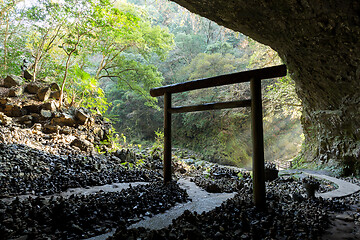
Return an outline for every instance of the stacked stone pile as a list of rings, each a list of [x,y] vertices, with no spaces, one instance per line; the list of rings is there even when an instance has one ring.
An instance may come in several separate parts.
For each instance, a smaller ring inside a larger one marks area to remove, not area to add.
[[[1,91],[0,92],[0,125],[17,129],[31,129],[31,133],[43,138],[55,137],[54,135],[67,139],[66,144],[70,141],[71,145],[85,152],[90,152],[94,150],[94,145],[100,144],[100,142],[107,139],[112,125],[99,114],[93,114],[89,109],[72,107],[64,108],[60,108],[58,100],[60,95],[60,88],[57,83],[26,82],[20,77],[12,75],[8,75],[0,84]],[[26,136],[9,136],[4,132],[0,132],[0,141],[6,143],[15,143],[13,138],[17,138],[16,143],[21,143],[28,144],[30,135],[25,133]],[[36,141],[32,141],[36,146]]]
[[[22,145],[18,145],[14,144],[8,145],[0,143],[0,198],[26,194],[41,195],[46,195],[63,192],[69,188],[92,186],[123,182],[133,182],[138,181],[145,182],[161,180],[161,175],[157,172],[141,168],[136,168],[128,169],[121,164],[122,159],[99,155],[88,156],[77,154],[73,154],[57,156]]]
[[[35,198],[31,197],[21,200],[17,198],[10,203],[0,201],[0,239],[84,239],[107,232],[120,225],[125,227],[144,218],[163,212],[173,206],[178,202],[183,202],[188,200],[188,196],[185,190],[179,188],[177,184],[173,183],[164,185],[160,182],[123,189],[121,192],[101,193],[101,192],[89,195],[73,195],[69,198],[57,197],[46,198],[40,197]]]

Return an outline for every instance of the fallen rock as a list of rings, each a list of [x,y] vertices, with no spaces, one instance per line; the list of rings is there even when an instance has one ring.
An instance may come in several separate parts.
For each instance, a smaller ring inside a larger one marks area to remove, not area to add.
[[[60,98],[60,91],[54,91],[56,92],[51,92],[50,97],[54,99],[59,100]]]
[[[21,106],[20,106],[13,104],[6,104],[3,110],[3,111],[7,116],[12,117],[18,117],[23,116],[26,112],[26,110],[22,109]]]
[[[45,100],[49,99],[50,95],[51,95],[51,91],[50,87],[44,87],[46,88],[42,88],[37,92],[37,96],[40,101],[47,101]]]
[[[65,127],[60,128],[59,133],[62,134],[68,135],[72,134],[72,128],[68,126],[63,126]]]
[[[39,123],[35,123],[32,127],[33,130],[40,131],[42,130],[42,125]]]
[[[40,121],[42,117],[41,116],[39,113],[32,113],[30,114],[32,118],[32,121],[36,123]]]
[[[74,146],[79,148],[80,150],[85,151],[92,151],[94,148],[93,144],[90,142],[84,139],[77,138],[75,139],[71,142],[70,146]]]
[[[78,110],[77,108],[75,115],[76,119],[81,123],[79,124],[86,124],[84,123],[88,122],[88,120],[90,116],[91,115],[85,112],[87,111],[83,108],[79,108]]]
[[[58,84],[56,83],[51,83],[50,85],[51,91],[60,91],[60,88]]]
[[[122,149],[120,150],[116,150],[113,154],[113,155],[121,160],[121,162],[125,162],[127,158],[127,156],[129,152],[129,150]]]
[[[33,118],[31,115],[26,115],[24,116],[23,116],[17,119],[17,123],[18,122],[22,124],[28,123],[29,121],[31,122]]]
[[[24,108],[27,112],[28,113],[35,113],[39,114],[41,109],[41,106],[40,105],[32,104],[31,105],[27,105],[23,106],[23,110]]]
[[[41,116],[43,116],[45,118],[51,118],[52,116],[52,112],[49,110],[42,109],[40,112]]]
[[[22,85],[23,81],[24,80],[20,77],[15,75],[8,75],[4,80],[4,87],[9,88],[16,86],[18,86]]]
[[[45,110],[56,111],[57,109],[57,103],[52,100],[52,101],[45,103],[40,107]]]
[[[66,113],[63,113],[59,116],[61,117],[56,117],[51,120],[51,122],[53,125],[66,126],[74,126],[75,124],[75,120],[73,116]]]
[[[9,102],[9,98],[4,98],[0,99],[0,105],[5,105]]]
[[[59,131],[60,127],[56,125],[52,125],[49,124],[45,125],[44,125],[42,129],[43,133],[47,134],[56,133]]]
[[[22,95],[24,91],[24,89],[20,86],[16,87],[13,87],[9,89],[8,96],[11,97],[18,97]]]
[[[31,94],[37,94],[41,87],[38,83],[30,83],[26,85],[25,91]]]
[[[26,80],[32,80],[33,79],[33,75],[28,72],[28,70],[24,70],[24,74],[23,75]]]

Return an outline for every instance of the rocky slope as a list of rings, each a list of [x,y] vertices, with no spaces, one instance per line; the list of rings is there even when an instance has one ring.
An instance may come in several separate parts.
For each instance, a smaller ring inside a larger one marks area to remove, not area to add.
[[[58,100],[60,93],[59,86],[55,83],[29,82],[24,82],[22,78],[12,75],[6,77],[0,85],[0,124],[7,128],[1,128],[0,135],[0,141],[4,143],[21,143],[44,151],[43,145],[49,153],[57,154],[49,147],[45,146],[55,144],[62,145],[62,150],[66,151],[66,146],[71,145],[74,149],[86,152],[90,152],[94,151],[94,146],[99,145],[101,141],[108,139],[111,126],[101,115],[93,113],[87,109],[83,108],[66,107],[59,109]]]
[[[151,157],[146,150],[143,155],[139,150],[121,149],[107,154],[98,154],[98,150],[106,151],[108,146],[101,144],[105,140],[109,140],[111,125],[100,115],[83,108],[66,107],[58,108],[59,88],[56,83],[26,82],[18,76],[8,76],[2,82],[0,88],[0,239],[76,239],[89,237],[106,232],[120,225],[126,226],[141,218],[162,212],[179,202],[187,201],[187,193],[175,184],[162,185],[161,160],[148,161]],[[81,194],[64,197],[58,195],[72,188],[86,188],[122,182],[153,182],[147,185],[142,185],[108,193],[102,191],[86,195]]]

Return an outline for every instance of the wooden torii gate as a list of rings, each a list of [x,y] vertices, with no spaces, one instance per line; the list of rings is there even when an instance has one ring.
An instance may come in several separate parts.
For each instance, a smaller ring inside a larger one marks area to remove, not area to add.
[[[287,72],[286,65],[280,65],[276,66],[259,69],[229,74],[208,78],[185,82],[151,89],[149,94],[154,97],[158,97],[164,95],[164,157],[163,161],[164,183],[170,182],[172,177],[171,166],[171,114],[176,113],[180,113],[202,111],[243,107],[251,107],[253,156],[252,157],[253,179],[253,197],[255,206],[261,209],[265,208],[265,199],[266,195],[265,186],[264,155],[263,130],[262,101],[261,84],[260,80],[285,76]],[[172,107],[171,100],[171,94],[206,88],[245,82],[250,82],[251,98],[252,99],[226,102],[219,102],[188,106]]]

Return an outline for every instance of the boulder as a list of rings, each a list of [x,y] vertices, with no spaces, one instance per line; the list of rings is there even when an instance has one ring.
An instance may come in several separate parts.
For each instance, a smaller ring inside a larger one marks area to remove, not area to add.
[[[17,121],[18,122],[22,124],[27,123],[30,121],[31,122],[33,118],[31,115],[25,115],[23,116],[18,118]]]
[[[22,95],[24,91],[23,87],[19,86],[17,87],[13,87],[9,89],[8,94],[9,97],[18,97]]]
[[[33,130],[40,131],[42,130],[42,125],[39,123],[35,123],[32,127]]]
[[[39,91],[41,87],[39,84],[35,83],[30,83],[26,85],[25,90],[27,92],[31,94],[37,94]]]
[[[52,101],[42,104],[41,109],[53,111],[56,111],[57,109],[57,103],[52,100]]]
[[[5,105],[9,102],[9,98],[1,98],[0,101],[0,105]]]
[[[32,113],[30,114],[32,118],[32,120],[34,123],[38,123],[41,119],[42,118],[40,114],[36,113]]]
[[[17,122],[21,124],[25,125],[29,127],[32,125],[32,116],[30,115],[26,115],[21,117],[20,117],[16,119],[16,123]]]
[[[20,77],[15,75],[8,75],[4,80],[4,87],[9,88],[22,85],[23,81],[24,80]]]
[[[42,129],[43,133],[47,134],[56,133],[60,130],[60,127],[56,125],[52,125],[49,124],[45,125],[44,125]]]
[[[3,107],[3,111],[7,116],[12,117],[18,117],[22,116],[26,114],[26,110],[21,108],[22,107],[14,104],[6,104],[4,108]]]
[[[118,150],[113,153],[114,156],[120,159],[120,162],[125,162],[129,153],[129,151],[124,149],[120,149],[122,150]]]
[[[27,112],[28,113],[37,113],[39,114],[41,109],[41,105],[31,104],[32,105],[27,105],[23,106],[23,110],[24,108]]]
[[[75,115],[76,119],[78,120],[80,124],[84,124],[89,121],[87,120],[89,119],[91,114],[89,114],[84,108],[80,108],[76,110]]]
[[[60,88],[58,84],[56,83],[51,83],[50,85],[51,91],[60,91]]]
[[[40,101],[47,101],[45,100],[49,99],[51,92],[51,91],[50,87],[44,87],[46,88],[42,88],[37,92],[37,96]]]
[[[94,148],[93,144],[90,142],[84,139],[77,138],[73,140],[70,145],[73,146],[78,147],[80,150],[88,152],[86,151],[92,151]]]
[[[33,79],[33,75],[28,72],[28,70],[24,70],[24,71],[23,75],[26,80],[32,80]]]
[[[61,130],[59,132],[60,134],[69,135],[73,132],[72,131],[73,128],[66,126],[63,127],[59,129]]]
[[[60,91],[54,91],[56,92],[51,92],[50,97],[54,99],[59,100],[60,98]]]
[[[42,109],[40,112],[41,116],[43,116],[45,118],[51,118],[52,116],[52,112],[49,110]]]
[[[74,126],[75,124],[75,120],[73,116],[69,114],[65,113],[63,113],[58,117],[56,117],[51,120],[51,124],[55,125],[64,126]]]

